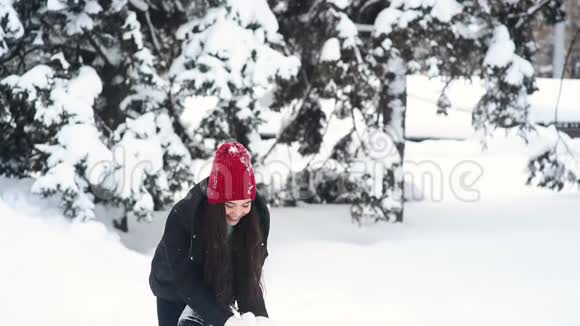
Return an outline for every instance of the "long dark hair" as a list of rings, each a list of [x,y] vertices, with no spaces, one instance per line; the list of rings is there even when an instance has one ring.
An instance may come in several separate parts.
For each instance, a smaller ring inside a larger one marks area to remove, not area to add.
[[[259,217],[255,211],[253,201],[250,212],[239,221],[229,239],[227,236],[225,208],[224,204],[206,205],[206,211],[202,235],[205,249],[204,270],[204,282],[214,293],[218,302],[226,309],[236,301],[241,312],[253,311],[262,293],[261,275],[263,260],[263,249],[261,245],[263,238]]]

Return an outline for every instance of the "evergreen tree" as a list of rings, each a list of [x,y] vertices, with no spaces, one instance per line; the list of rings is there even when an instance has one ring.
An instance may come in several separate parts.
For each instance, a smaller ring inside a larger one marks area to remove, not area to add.
[[[352,167],[355,162],[367,168],[354,173],[359,194],[353,209],[353,215],[364,214],[376,220],[385,219],[403,221],[403,184],[404,132],[406,101],[406,74],[424,72],[433,77],[440,76],[449,81],[461,77],[480,76],[485,82],[486,92],[473,112],[473,125],[483,136],[482,141],[496,128],[519,128],[524,136],[531,128],[528,116],[527,95],[535,90],[533,70],[529,60],[533,51],[532,26],[539,21],[555,22],[554,16],[561,16],[560,1],[545,1],[537,4],[531,1],[391,1],[387,3],[356,1],[307,1],[293,2],[272,0],[271,4],[280,19],[283,34],[296,52],[301,53],[303,62],[299,85],[288,89],[287,93],[278,97],[291,104],[294,97],[301,98],[306,108],[315,107],[321,98],[328,97],[336,101],[337,118],[351,115],[354,129],[335,144],[333,157]],[[319,149],[324,140],[322,134],[328,119],[326,114],[317,126],[313,120],[306,124],[298,122],[288,129],[284,140],[302,142],[305,148]],[[371,23],[374,27],[371,39],[361,42],[360,34],[355,27],[345,34],[357,19],[363,23]],[[440,100],[440,111],[444,112],[446,94],[442,92]],[[351,80],[341,84],[339,77],[343,71]],[[320,57],[333,63],[329,68],[318,62]],[[308,32],[304,33],[297,27],[305,24]],[[363,96],[347,95],[352,89]]]
[[[58,70],[46,65],[38,65],[21,76],[11,74],[0,82],[4,101],[10,110],[10,119],[18,122],[2,124],[2,128],[11,136],[2,146],[3,152],[12,154],[9,160],[3,160],[2,170],[6,173],[21,176],[35,172],[40,173],[32,187],[32,191],[48,196],[57,194],[61,196],[64,213],[68,216],[89,219],[94,217],[94,198],[90,191],[90,186],[99,183],[94,174],[90,175],[88,171],[100,162],[110,160],[110,152],[101,139],[101,135],[95,126],[92,107],[94,101],[102,89],[99,77],[91,67],[83,66],[75,73],[69,74],[64,69]],[[61,64],[68,66],[63,59]]]
[[[61,195],[66,215],[73,217],[93,218],[95,202],[123,207],[125,214],[116,226],[127,231],[129,218],[149,220],[153,211],[165,208],[172,203],[174,195],[190,188],[193,177],[192,159],[207,158],[221,141],[235,139],[250,147],[259,145],[258,126],[261,122],[261,113],[269,108],[268,95],[275,90],[274,80],[292,80],[300,64],[298,59],[284,54],[284,42],[279,34],[276,19],[265,2],[217,1],[115,0],[111,1],[81,0],[20,1],[4,0],[0,3],[0,61],[1,67],[0,130],[4,131],[0,149],[0,174],[35,178],[35,191],[48,196]],[[187,106],[191,98],[217,97],[215,109],[197,125],[186,124],[184,117],[198,108]],[[83,147],[73,135],[79,130],[89,143]],[[78,88],[87,80],[86,89]]]
[[[445,79],[479,77],[485,82],[485,93],[473,111],[473,126],[486,138],[494,128],[517,128],[525,137],[533,128],[528,119],[527,95],[535,90],[534,73],[529,61],[535,51],[532,30],[534,24],[556,23],[563,18],[561,1],[448,0],[384,1],[243,0],[76,0],[0,0],[0,175],[35,178],[34,191],[49,196],[60,196],[66,215],[92,219],[96,202],[121,206],[126,214],[118,226],[126,231],[129,218],[149,220],[153,211],[169,206],[174,194],[190,188],[192,160],[207,160],[220,143],[234,139],[245,144],[263,163],[276,144],[297,144],[298,152],[310,161],[303,174],[292,179],[312,201],[345,201],[353,203],[352,214],[378,220],[403,221],[403,162],[405,155],[406,74],[423,73]],[[559,144],[535,156],[530,163],[530,183],[556,188],[579,179],[576,170]],[[264,152],[258,130],[271,109],[287,117],[270,150]],[[444,88],[438,102],[442,114],[450,104]],[[339,138],[328,137],[329,131],[346,126]],[[295,202],[290,196],[279,201]]]
[[[249,148],[259,145],[260,137],[257,131],[258,126],[263,123],[263,110],[270,110],[265,98],[274,89],[274,80],[291,80],[296,74],[301,63],[296,57],[286,56],[283,51],[285,46],[282,38],[278,31],[277,20],[264,0],[247,2],[233,0],[210,2],[204,15],[193,19],[183,26],[177,34],[182,43],[182,52],[173,62],[170,72],[170,78],[173,82],[172,96],[181,100],[174,101],[182,113],[187,107],[187,99],[192,96],[216,97],[216,106],[207,111],[196,124],[187,126],[194,131],[190,143],[195,147],[193,151],[203,158],[210,156],[220,143],[234,138]]]
[[[173,201],[173,193],[189,189],[192,176],[190,169],[191,155],[174,128],[175,117],[170,105],[169,82],[160,77],[175,51],[171,35],[177,27],[154,18],[168,16],[186,19],[183,12],[164,12],[167,6],[151,7],[140,1],[16,1],[0,5],[3,14],[2,37],[3,51],[0,55],[3,77],[2,84],[0,129],[4,131],[0,161],[0,174],[35,178],[34,190],[44,195],[60,195],[66,216],[92,219],[95,202],[107,203],[121,206],[125,209],[124,230],[127,216],[149,219],[153,210],[164,208]],[[164,57],[160,61],[154,53]],[[157,22],[163,28],[155,28]],[[179,24],[180,19],[171,22]]]

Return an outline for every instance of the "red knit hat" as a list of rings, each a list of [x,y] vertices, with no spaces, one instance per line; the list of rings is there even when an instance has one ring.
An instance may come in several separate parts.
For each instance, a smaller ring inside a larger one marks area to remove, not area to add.
[[[223,143],[218,149],[214,157],[213,163],[208,182],[207,191],[208,203],[213,205],[230,201],[248,199],[254,200],[256,195],[256,188],[255,177],[250,155],[245,147],[241,144],[237,142]]]

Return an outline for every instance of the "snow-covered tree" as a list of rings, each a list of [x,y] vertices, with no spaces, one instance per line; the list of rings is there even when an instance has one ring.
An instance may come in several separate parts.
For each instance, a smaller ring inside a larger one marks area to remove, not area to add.
[[[359,168],[355,173],[363,176],[356,183],[362,191],[357,201],[365,203],[353,208],[353,214],[365,214],[375,218],[402,221],[403,209],[403,184],[404,132],[406,101],[406,77],[408,73],[425,72],[430,76],[438,76],[451,80],[458,77],[481,76],[486,83],[486,92],[474,110],[473,125],[485,137],[495,128],[517,127],[525,132],[529,130],[527,95],[534,91],[533,70],[529,61],[534,50],[531,29],[536,20],[547,21],[546,17],[561,14],[560,1],[466,1],[444,0],[391,1],[387,3],[356,1],[349,2],[332,0],[293,2],[272,0],[271,5],[280,18],[283,33],[296,52],[302,53],[303,67],[299,86],[292,87],[282,98],[291,103],[292,98],[301,98],[304,103],[315,102],[326,96],[336,100],[337,117],[352,114],[353,131],[335,144],[333,157],[352,167],[354,162],[368,162],[362,166],[375,167],[362,174]],[[310,121],[305,128],[301,128],[302,123],[289,124],[287,140],[303,142],[305,148],[320,148],[324,142],[323,131],[328,123],[329,114],[319,115],[321,121]],[[353,23],[374,24],[371,38],[361,42],[361,36]],[[352,79],[341,85],[339,76],[343,70]],[[441,112],[445,112],[446,96],[443,92],[439,102]],[[345,26],[352,26],[350,35],[346,39],[336,35],[345,35]],[[363,96],[343,95],[354,89]],[[325,72],[324,60],[333,63]],[[375,155],[387,148],[388,155]],[[369,12],[378,13],[375,18]],[[386,169],[377,168],[378,164]]]
[[[485,136],[494,128],[516,127],[525,132],[532,129],[527,119],[527,95],[534,90],[534,76],[529,61],[535,49],[531,29],[535,22],[553,23],[562,19],[561,1],[455,0],[372,1],[204,0],[78,0],[0,0],[0,174],[34,178],[37,193],[61,196],[66,215],[91,219],[96,202],[121,206],[125,214],[118,227],[126,230],[128,217],[148,220],[152,212],[171,203],[173,194],[188,189],[192,180],[192,160],[209,158],[220,142],[236,139],[264,158],[258,129],[271,109],[287,116],[274,144],[297,144],[300,154],[324,165],[308,164],[303,174],[294,179],[306,184],[299,186],[319,201],[352,201],[353,213],[376,219],[403,220],[403,162],[405,151],[406,74],[420,72],[449,79],[478,76],[484,79],[486,92],[474,110],[473,123]],[[444,91],[438,102],[442,114],[450,104]],[[533,163],[536,181],[547,164]],[[357,24],[370,24],[364,35]],[[540,154],[534,162],[547,162]]]
[[[6,54],[9,50],[9,45],[13,40],[21,38],[24,34],[24,28],[19,18],[17,13],[12,6],[12,0],[2,0],[0,3],[0,18],[1,16],[0,25],[0,57]]]
[[[292,181],[302,198],[308,200],[337,200],[358,201],[369,198],[360,203],[366,210],[372,201],[382,201],[388,211],[381,212],[380,218],[395,218],[389,213],[401,210],[395,201],[386,201],[386,196],[398,196],[383,188],[383,184],[390,177],[389,170],[400,158],[392,138],[387,136],[382,117],[383,112],[378,109],[383,77],[380,70],[376,69],[376,61],[371,52],[370,44],[361,38],[354,22],[349,16],[349,6],[343,1],[320,1],[307,4],[281,1],[271,4],[280,18],[282,30],[292,50],[301,54],[302,68],[297,84],[283,86],[276,95],[276,103],[285,110],[290,118],[278,137],[277,142],[288,144],[297,143],[302,155],[328,163],[335,162],[332,168],[325,166],[309,166]],[[330,128],[336,133],[337,121],[347,121],[351,128],[340,130],[342,136],[338,139],[329,139],[325,136]],[[327,186],[334,181],[339,181],[339,189]],[[369,178],[370,174],[378,174],[376,178]],[[344,196],[344,191],[353,193],[349,196]],[[376,213],[373,218],[379,218]]]
[[[127,96],[120,102],[120,110],[128,116],[125,123],[118,126],[113,137],[114,148],[121,157],[116,157],[116,171],[105,180],[104,184],[120,185],[120,188],[110,192],[113,203],[130,207],[129,214],[149,220],[153,211],[166,207],[173,202],[173,193],[190,188],[193,175],[190,170],[191,156],[184,144],[174,131],[169,110],[169,83],[158,75],[156,58],[149,48],[145,47],[144,40],[136,12],[127,11],[122,36],[122,45],[126,53],[130,55],[125,68],[127,72],[124,86],[128,89]],[[123,229],[127,228],[125,219],[121,224]]]
[[[263,121],[263,111],[269,109],[266,96],[274,90],[276,79],[287,80],[294,78],[300,65],[298,58],[284,55],[284,42],[278,31],[278,22],[265,1],[252,1],[231,0],[210,2],[205,15],[191,20],[178,31],[178,38],[183,41],[181,55],[174,61],[169,74],[173,82],[172,95],[179,99],[176,103],[182,112],[187,109],[187,101],[191,96],[215,98],[215,106],[200,114],[195,125],[189,123],[186,127],[192,130],[191,143],[195,145],[200,157],[206,157],[214,151],[220,143],[230,139],[235,139],[251,149],[253,145],[260,142],[257,128]]]
[[[66,214],[75,217],[92,218],[95,203],[112,204],[124,208],[125,215],[117,226],[127,230],[127,217],[149,220],[152,212],[173,202],[173,195],[188,189],[193,179],[192,158],[207,158],[221,141],[234,138],[251,148],[260,141],[257,131],[262,112],[269,109],[269,99],[276,86],[274,80],[293,80],[300,65],[298,58],[286,55],[284,42],[278,31],[276,18],[265,1],[171,1],[115,0],[111,1],[81,0],[20,1],[4,0],[0,3],[0,61],[2,68],[0,127],[4,132],[0,160],[0,174],[36,178],[35,190],[46,195],[62,195],[67,205]],[[74,99],[84,96],[82,109],[84,130],[99,157],[92,156],[89,147],[82,147],[68,136],[79,127],[79,120],[62,101],[62,94]],[[68,88],[85,79],[90,69],[94,80],[85,94],[76,94]],[[201,114],[193,104],[197,98],[215,98],[215,104],[207,115]],[[192,124],[186,118],[193,115],[199,124]],[[39,119],[43,115],[53,118],[50,122]],[[77,188],[71,193],[73,178]],[[57,180],[67,174],[69,179]]]
[[[557,191],[567,190],[580,191],[580,161],[575,154],[570,137],[564,133],[559,131],[553,125],[548,127],[538,127],[530,134],[534,137],[530,142],[535,146],[531,148],[531,158],[527,166],[529,173],[527,184],[538,187],[546,188]]]
[[[87,173],[102,161],[110,160],[110,152],[101,140],[101,136],[94,123],[92,104],[102,89],[101,81],[93,68],[82,66],[75,75],[69,76],[59,75],[59,71],[45,65],[38,65],[21,76],[11,75],[0,81],[5,100],[13,114],[10,118],[16,118],[19,123],[13,124],[8,123],[2,126],[12,136],[4,146],[9,147],[9,152],[13,155],[3,168],[4,172],[16,172],[19,176],[28,169],[40,173],[32,187],[32,191],[48,196],[57,194],[61,196],[64,213],[69,216],[89,219],[94,217],[94,199],[89,187],[99,181],[94,177],[99,171],[92,174]],[[24,148],[13,148],[19,144],[24,144]],[[19,164],[27,160],[31,161],[26,165]]]
[[[174,128],[176,119],[170,105],[169,82],[161,77],[168,60],[178,47],[171,36],[179,24],[185,22],[186,5],[177,10],[160,2],[150,7],[143,1],[51,1],[5,1],[0,4],[0,11],[3,15],[1,35],[4,52],[0,54],[3,71],[0,124],[4,132],[0,160],[0,174],[36,178],[34,190],[45,195],[60,195],[63,199],[65,213],[72,217],[93,218],[95,203],[115,204],[124,208],[125,217],[149,218],[154,210],[163,208],[173,202],[173,194],[188,188],[193,180],[190,170],[191,154]],[[179,18],[166,25],[155,17],[168,15]]]

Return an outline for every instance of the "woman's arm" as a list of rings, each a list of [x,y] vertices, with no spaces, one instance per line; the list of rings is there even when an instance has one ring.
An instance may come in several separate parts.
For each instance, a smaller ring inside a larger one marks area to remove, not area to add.
[[[183,218],[176,209],[172,209],[167,219],[164,233],[162,239],[170,271],[171,271],[178,294],[184,302],[197,312],[199,313],[207,325],[219,326],[223,326],[229,315],[228,311],[224,310],[218,303],[215,297],[209,288],[205,285],[196,265],[189,259],[188,250],[190,241],[188,232],[182,224]]]
[[[261,220],[261,225],[263,233],[263,251],[264,257],[262,263],[262,268],[269,254],[268,249],[268,240],[270,228],[270,214],[266,202],[263,197],[259,197],[260,203],[262,205]],[[260,291],[259,295],[257,299],[256,306],[253,312],[255,316],[259,316],[268,317],[268,313],[265,305],[265,301],[263,295],[263,291]]]

